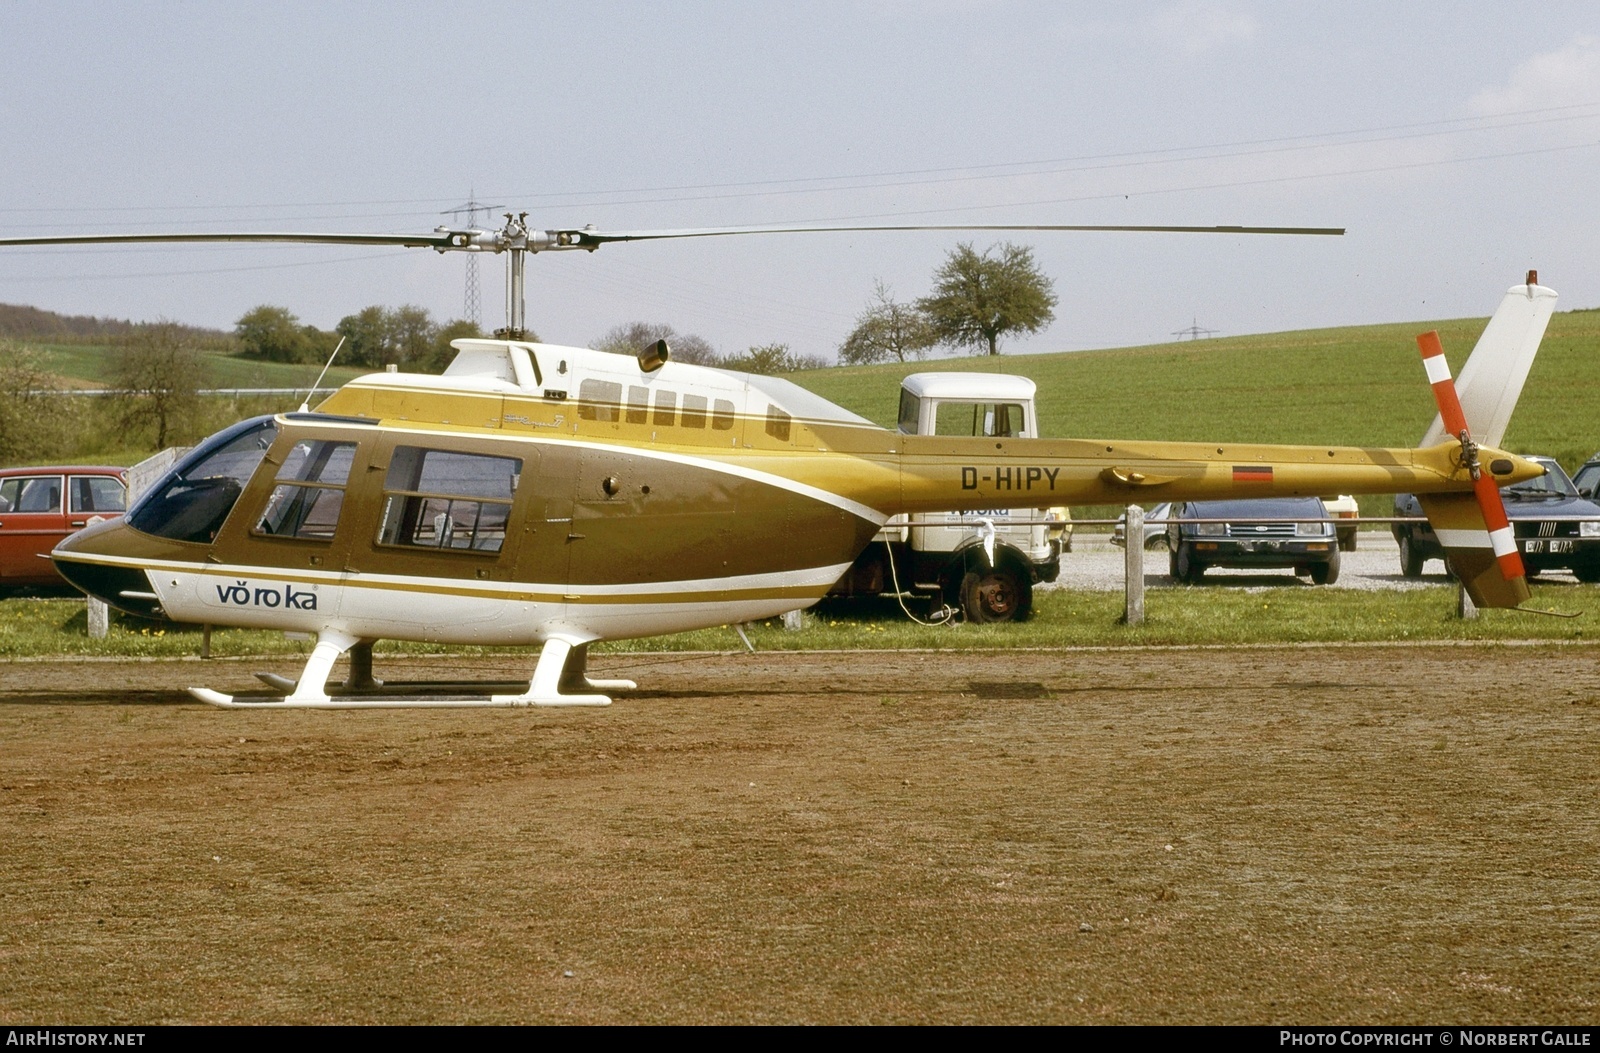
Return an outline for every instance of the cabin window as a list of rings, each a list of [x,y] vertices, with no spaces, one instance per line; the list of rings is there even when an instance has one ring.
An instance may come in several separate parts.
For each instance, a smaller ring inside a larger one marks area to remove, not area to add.
[[[333,538],[341,511],[345,488],[354,459],[356,443],[308,440],[296,443],[276,476],[276,484],[254,531],[258,535],[328,541]]]
[[[619,420],[622,395],[622,384],[615,382],[590,379],[581,382],[579,389],[579,403],[578,411],[581,419],[613,422]]]
[[[629,386],[628,393],[628,402],[626,410],[626,421],[631,424],[643,424],[648,422],[648,410],[649,390],[643,386]]]
[[[1002,437],[1021,437],[1025,435],[1025,421],[1022,403],[947,402],[937,405],[935,434],[949,436]]]
[[[181,541],[205,543],[214,540],[243,489],[276,437],[276,423],[269,417],[243,422],[207,440],[137,503],[127,521],[135,529],[151,535]]]
[[[704,429],[706,426],[708,401],[705,397],[693,395],[684,395],[681,423],[684,427]]]
[[[675,423],[676,415],[676,396],[674,392],[658,389],[655,395],[654,411],[652,420],[655,425],[662,426],[671,426]]]
[[[918,434],[920,415],[920,398],[909,391],[902,388],[900,395],[900,399],[898,419],[898,430],[903,434]]]
[[[70,480],[70,510],[73,514],[120,513],[125,511],[126,488],[120,480],[107,476],[76,476]]]
[[[379,535],[380,544],[496,554],[503,547],[512,501],[521,476],[521,459],[413,447],[396,447],[385,481],[385,508]]]
[[[712,426],[714,430],[731,430],[735,422],[735,408],[732,402],[718,398],[713,404]]]
[[[769,406],[765,426],[765,430],[768,435],[780,441],[788,441],[790,437],[792,417],[787,413],[775,406]]]

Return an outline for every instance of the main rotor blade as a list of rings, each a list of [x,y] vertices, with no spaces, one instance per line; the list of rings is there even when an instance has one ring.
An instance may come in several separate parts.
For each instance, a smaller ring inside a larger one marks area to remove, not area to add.
[[[515,248],[535,252],[557,249],[595,249],[606,243],[745,235],[858,232],[975,231],[1012,232],[1108,232],[1301,235],[1343,235],[1345,228],[1243,226],[1031,224],[960,224],[922,225],[868,224],[856,225],[723,227],[626,231],[601,231],[590,228],[569,228],[540,231],[508,226],[505,230],[443,230],[414,234],[312,233],[302,232],[240,232],[84,235],[0,238],[0,247],[111,244],[264,242],[433,248],[441,252],[452,250],[501,252]]]
[[[189,233],[55,236],[40,237],[0,238],[0,246],[142,243],[257,242],[276,242],[349,245],[391,245],[401,247],[424,247],[440,249],[455,247],[460,232],[434,232],[427,234],[340,234],[277,232],[229,232],[225,233]]]
[[[1346,228],[1245,226],[1237,225],[1195,226],[1185,225],[999,224],[895,225],[764,226],[606,232],[587,229],[573,229],[559,232],[573,238],[580,247],[616,242],[757,234],[844,232],[986,231],[1005,232],[1111,232],[1312,235],[1342,236]]]

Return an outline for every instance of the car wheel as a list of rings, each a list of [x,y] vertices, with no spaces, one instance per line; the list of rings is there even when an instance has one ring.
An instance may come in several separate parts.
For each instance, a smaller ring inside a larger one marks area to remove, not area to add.
[[[1148,538],[1144,547],[1148,550],[1166,550],[1168,547],[1167,539],[1164,533]]]
[[[960,584],[961,604],[967,621],[977,623],[1001,623],[1025,620],[1031,609],[1031,581],[1007,567],[967,573]]]
[[[1169,564],[1170,576],[1179,582],[1194,583],[1200,581],[1206,569],[1204,564],[1194,559],[1191,547],[1188,543],[1180,541],[1170,555]]]
[[[1339,551],[1336,547],[1330,554],[1328,562],[1312,564],[1309,568],[1312,582],[1317,585],[1330,585],[1337,581],[1340,570],[1340,556]]]
[[[1572,568],[1574,574],[1579,581],[1587,583],[1600,583],[1600,560],[1596,560],[1581,564]]]
[[[1405,533],[1399,539],[1399,551],[1402,576],[1409,578],[1417,578],[1422,577],[1424,560],[1416,551],[1410,533]]]

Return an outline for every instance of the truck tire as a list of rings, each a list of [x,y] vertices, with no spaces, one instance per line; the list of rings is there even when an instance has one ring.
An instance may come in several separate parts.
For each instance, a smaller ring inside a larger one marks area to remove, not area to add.
[[[1327,585],[1334,584],[1338,579],[1340,571],[1340,551],[1336,546],[1331,552],[1328,562],[1310,564],[1309,570],[1312,582],[1317,585]]]
[[[1031,610],[1031,580],[1011,568],[1002,567],[966,573],[960,585],[961,604],[966,620],[973,623],[1000,623],[1025,620]]]
[[[1206,569],[1205,565],[1194,559],[1191,547],[1188,543],[1180,541],[1175,549],[1171,551],[1169,559],[1169,574],[1175,580],[1186,583],[1198,583],[1202,578]]]
[[[1400,535],[1398,541],[1402,577],[1410,578],[1418,578],[1422,576],[1425,561],[1416,550],[1409,531]]]

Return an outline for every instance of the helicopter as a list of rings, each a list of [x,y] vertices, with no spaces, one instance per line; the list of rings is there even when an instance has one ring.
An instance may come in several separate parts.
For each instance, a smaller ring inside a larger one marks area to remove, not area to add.
[[[501,230],[439,228],[427,234],[151,234],[0,239],[0,245],[247,241],[383,245],[508,254],[508,326],[493,337],[460,339],[442,376],[381,372],[350,380],[316,407],[244,420],[201,442],[119,520],[91,526],[60,543],[51,556],[64,577],[82,591],[132,615],[310,634],[316,641],[298,678],[262,677],[276,693],[249,697],[191,687],[197,700],[229,708],[603,706],[635,683],[587,676],[590,644],[770,618],[817,602],[890,517],[901,514],[1220,497],[1414,492],[1424,497],[1452,554],[1465,554],[1463,583],[1478,606],[1516,607],[1530,597],[1520,563],[1507,555],[1498,487],[1543,474],[1541,465],[1473,442],[1441,354],[1425,359],[1446,428],[1439,442],[1416,449],[1046,439],[980,430],[972,436],[913,435],[883,428],[784,379],[675,362],[664,340],[629,356],[530,341],[523,322],[526,255],[664,238],[867,230],[1123,231],[1258,234],[1340,234],[1339,228],[1033,225],[708,228],[664,231],[530,230],[524,214],[508,214]],[[384,638],[442,643],[540,646],[527,685],[387,686],[372,675],[372,643]],[[1555,297],[1530,277],[1509,291],[1470,363],[1480,403],[1514,404]],[[347,680],[329,685],[336,661],[349,653]]]

